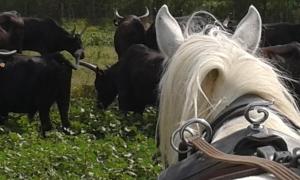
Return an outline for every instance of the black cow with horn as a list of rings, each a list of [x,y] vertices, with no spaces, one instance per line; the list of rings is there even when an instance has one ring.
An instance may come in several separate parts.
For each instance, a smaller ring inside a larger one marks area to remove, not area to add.
[[[96,73],[95,86],[98,94],[97,101],[98,107],[105,108],[111,104],[118,94],[119,109],[124,112],[132,111],[136,113],[142,113],[147,105],[157,105],[157,86],[160,79],[162,68],[163,55],[157,51],[149,48],[143,44],[137,44],[131,46],[126,52],[120,61],[105,70],[101,70],[95,65],[85,62],[80,61],[80,65],[88,68]]]
[[[96,76],[94,84],[97,92],[97,106],[101,109],[106,109],[115,99],[118,93],[117,86],[117,81],[119,69],[119,64],[118,62],[105,70],[100,69],[95,65],[87,62],[81,61],[80,60],[79,64],[95,72]]]
[[[117,27],[116,31],[115,32],[114,39],[115,51],[116,51],[118,55],[118,57],[119,61],[129,47],[134,44],[144,44],[145,42],[145,32],[146,34],[145,28],[143,23],[143,19],[149,16],[149,12],[148,8],[146,8],[146,12],[144,15],[140,16],[133,15],[123,16],[120,15],[117,10],[115,10],[115,14],[116,18],[114,22]]]
[[[36,51],[43,55],[50,53],[57,52],[65,50],[72,54],[76,61],[76,65],[75,67],[76,69],[80,59],[84,59],[84,49],[82,45],[81,37],[85,30],[86,30],[87,26],[83,29],[81,33],[77,34],[75,32],[76,28],[74,27],[73,31],[70,33],[61,27],[53,20],[48,18],[42,19],[41,18],[23,17],[24,25],[24,37],[22,45],[22,50],[29,50]]]
[[[72,64],[60,54],[56,53],[49,54],[39,57],[35,57],[18,54],[12,54],[15,52],[0,52],[0,80],[1,84],[0,89],[0,117],[7,119],[9,112],[34,114],[38,110],[41,123],[41,132],[44,137],[46,132],[52,128],[51,121],[49,115],[50,108],[54,102],[56,102],[60,113],[63,130],[70,133],[69,128],[70,124],[68,118],[71,82],[72,70]]]

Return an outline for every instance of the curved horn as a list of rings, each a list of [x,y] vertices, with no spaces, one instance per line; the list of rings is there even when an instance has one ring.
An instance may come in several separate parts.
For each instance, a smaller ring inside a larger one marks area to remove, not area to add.
[[[5,56],[9,56],[14,54],[18,51],[17,50],[13,50],[9,51],[5,50],[0,50],[0,55]]]
[[[95,72],[96,74],[97,72],[98,67],[96,65],[82,61],[79,61],[79,65],[80,65],[89,69]]]
[[[227,28],[228,28],[228,26],[230,19],[228,15],[224,21],[223,21],[222,25]]]
[[[146,12],[144,15],[138,17],[141,19],[146,17],[149,16],[149,9],[146,7],[145,6]]]
[[[119,15],[118,11],[119,10],[115,9],[115,14],[117,18],[121,19],[125,18],[123,16]]]

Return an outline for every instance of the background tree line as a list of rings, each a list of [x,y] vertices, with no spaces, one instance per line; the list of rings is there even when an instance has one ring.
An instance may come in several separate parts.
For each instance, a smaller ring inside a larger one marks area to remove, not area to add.
[[[114,9],[117,8],[121,14],[144,14],[146,5],[149,9],[158,8],[163,4],[168,4],[169,8],[173,15],[177,16],[188,15],[195,11],[200,9],[209,11],[216,15],[219,19],[224,19],[228,14],[233,19],[239,20],[247,10],[249,5],[253,4],[257,7],[261,14],[264,22],[281,22],[285,21],[292,22],[300,22],[299,18],[300,16],[300,0],[0,0],[0,11],[16,10],[24,16],[51,17],[57,20],[79,18],[85,18],[91,22],[105,22],[109,19],[112,19],[114,15]]]

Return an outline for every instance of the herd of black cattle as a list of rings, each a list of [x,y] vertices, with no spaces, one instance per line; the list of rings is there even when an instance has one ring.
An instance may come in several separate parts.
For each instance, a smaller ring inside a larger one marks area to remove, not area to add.
[[[81,36],[85,29],[79,34],[75,33],[75,28],[70,34],[51,19],[45,19],[20,16],[16,11],[4,12],[0,13],[0,117],[1,123],[7,120],[9,112],[22,113],[27,113],[29,118],[33,118],[38,111],[41,124],[41,132],[44,137],[46,132],[52,128],[49,112],[52,105],[56,102],[61,118],[63,130],[67,133],[70,125],[68,118],[72,70],[81,65],[95,72],[95,87],[97,91],[97,104],[99,108],[107,108],[118,96],[119,109],[124,112],[132,111],[138,113],[142,113],[147,105],[157,105],[157,86],[161,77],[163,56],[159,51],[156,40],[155,23],[147,27],[144,20],[149,14],[148,8],[146,13],[141,16],[130,15],[122,17],[116,10],[114,23],[117,27],[115,32],[114,41],[115,50],[118,55],[118,61],[110,67],[104,70],[99,69],[96,65],[84,62],[84,50],[81,40]],[[260,52],[264,56],[270,59],[272,63],[295,80],[299,80],[300,76],[300,46],[300,24],[278,23],[276,24],[264,24]],[[75,65],[71,63],[59,53],[64,50],[68,51],[76,60]],[[296,95],[300,95],[300,84],[296,81],[292,81],[287,84],[293,89]],[[42,56],[30,56],[21,54],[23,49],[39,52]],[[234,26],[225,26],[230,31],[234,31]]]

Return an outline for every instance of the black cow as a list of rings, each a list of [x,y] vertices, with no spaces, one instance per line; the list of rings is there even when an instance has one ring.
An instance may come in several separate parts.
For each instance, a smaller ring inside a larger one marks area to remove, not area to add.
[[[10,12],[6,12],[0,13],[0,49],[17,50],[21,52],[22,43],[24,34],[24,24],[23,20],[16,11],[8,11]]]
[[[282,23],[274,23],[272,24],[264,24],[263,27],[262,40],[262,44],[261,44],[263,47],[270,46],[287,44],[295,41],[300,42],[300,24]]]
[[[118,60],[120,60],[123,55],[130,46],[134,44],[144,44],[145,40],[145,28],[142,21],[145,18],[149,15],[149,11],[146,7],[146,12],[143,16],[129,15],[124,17],[120,15],[116,9],[115,13],[116,17],[115,24],[117,28],[115,32],[114,39],[115,50],[118,55]]]
[[[84,53],[82,45],[81,36],[85,29],[79,34],[75,34],[75,28],[72,34],[68,32],[61,27],[53,20],[48,18],[44,19],[39,18],[23,17],[24,25],[24,37],[22,45],[22,50],[29,50],[36,51],[43,55],[50,53],[58,52],[65,50],[74,56],[76,60],[76,64],[78,64],[80,59],[84,59]]]
[[[34,57],[17,54],[9,56],[0,56],[0,80],[1,84],[0,89],[0,116],[7,118],[9,112],[34,114],[37,110],[39,113],[41,124],[41,131],[43,136],[45,136],[45,132],[52,128],[51,122],[49,116],[49,110],[53,103],[56,102],[58,107],[61,118],[62,126],[65,129],[69,127],[68,115],[70,95],[70,91],[72,71],[70,63],[60,53],[56,53],[38,57]]]
[[[159,48],[158,47],[156,35],[155,23],[154,21],[146,31],[145,38],[145,45],[152,49],[159,51]]]
[[[96,73],[95,86],[95,87],[97,91],[97,103],[98,107],[102,109],[106,109],[115,99],[118,93],[117,84],[117,77],[119,69],[119,64],[118,62],[104,70],[99,69],[97,66],[80,60],[79,64],[95,72]]]
[[[157,101],[157,86],[160,80],[162,68],[162,63],[164,58],[162,54],[142,44],[138,44],[130,47],[120,62],[118,82],[118,92],[119,108],[123,111],[133,111],[138,113],[142,113],[147,105],[156,105]]]
[[[300,43],[296,42],[292,42],[292,43],[281,45],[266,47],[261,48],[261,51],[265,57],[269,58],[273,64],[290,77],[296,81],[288,81],[287,84],[290,85],[291,89],[294,90],[296,96],[297,96],[298,103],[300,106],[300,83],[299,85],[300,77],[300,69],[299,71],[300,63]]]
[[[157,101],[157,86],[161,76],[163,56],[158,52],[149,48],[142,44],[137,44],[131,46],[124,55],[121,60],[105,71],[100,70],[94,65],[80,62],[80,64],[96,72],[95,84],[98,94],[98,104],[105,108],[113,101],[118,93],[119,109],[124,112],[131,111],[138,113],[142,113],[147,105],[156,105]]]

